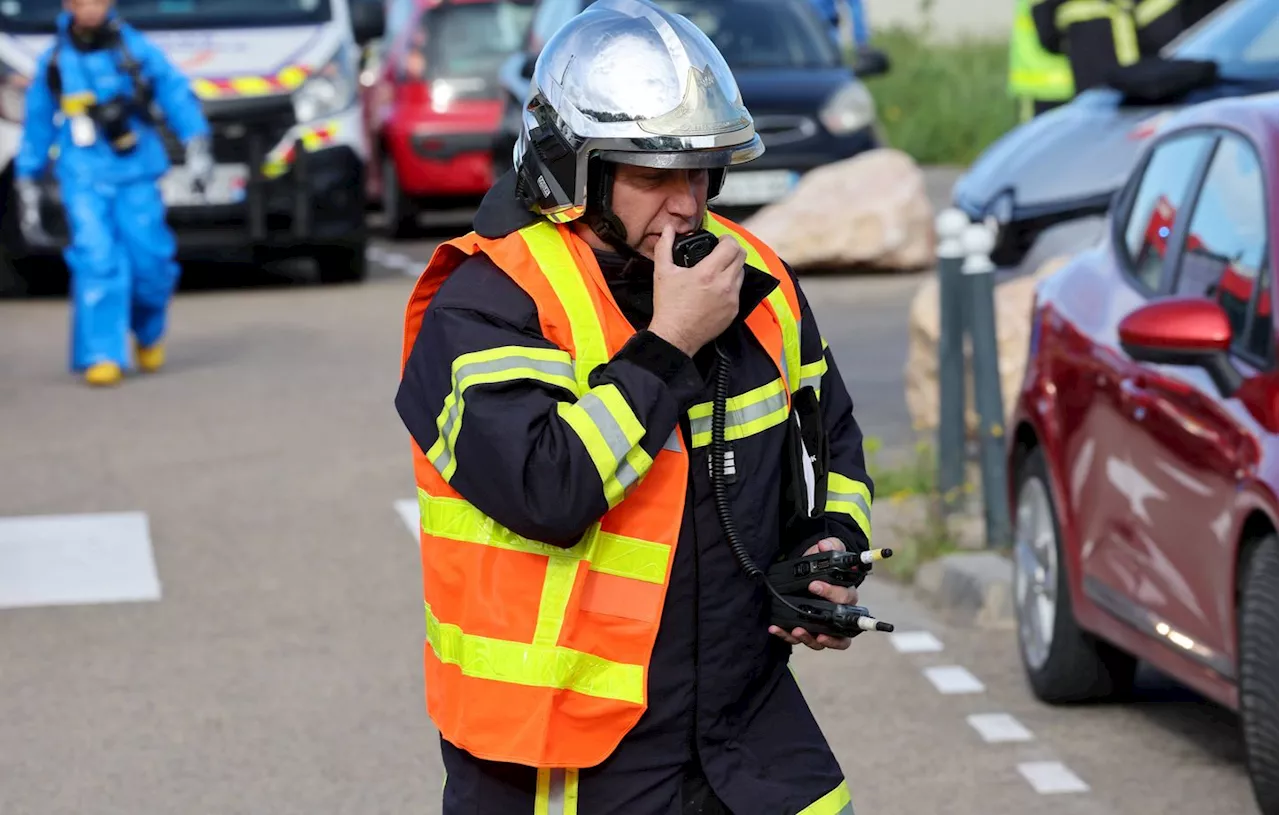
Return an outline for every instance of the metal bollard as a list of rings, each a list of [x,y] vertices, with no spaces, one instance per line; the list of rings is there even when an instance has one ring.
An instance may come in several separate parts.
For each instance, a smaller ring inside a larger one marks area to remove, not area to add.
[[[980,456],[987,542],[988,547],[997,548],[1007,546],[1011,538],[1005,476],[1005,422],[1002,400],[994,305],[994,290],[995,266],[989,257],[994,245],[994,236],[986,225],[972,223],[965,231],[962,239],[966,255],[963,265],[963,275],[968,296],[968,319],[972,342],[975,403],[980,419]]]
[[[959,500],[964,479],[965,441],[965,378],[964,345],[966,307],[962,274],[965,252],[962,237],[970,221],[962,211],[952,208],[941,212],[936,219],[939,297],[938,379],[939,391],[938,454],[937,488],[942,497],[943,512],[953,511]]]

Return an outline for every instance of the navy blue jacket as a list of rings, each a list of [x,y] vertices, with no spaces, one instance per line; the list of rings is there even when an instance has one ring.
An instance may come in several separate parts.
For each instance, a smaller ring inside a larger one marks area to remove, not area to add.
[[[607,761],[580,773],[582,811],[656,815],[671,813],[686,775],[701,772],[732,812],[780,815],[798,812],[839,784],[843,776],[787,667],[791,647],[769,633],[767,593],[742,573],[724,537],[714,506],[705,445],[692,447],[684,518],[649,673],[648,710]],[[468,387],[451,486],[491,518],[526,537],[569,546],[608,510],[598,473],[582,443],[558,417],[554,404],[573,395],[552,385],[525,381]],[[430,449],[438,434],[436,420],[451,389],[451,361],[463,354],[498,346],[555,347],[542,336],[532,298],[482,254],[466,260],[442,286],[426,312],[395,402],[402,420],[422,450]],[[712,400],[710,346],[692,359],[645,329],[652,314],[652,265],[596,253],[616,301],[638,332],[591,380],[616,384],[647,432],[640,444],[654,457],[674,428],[691,444],[689,409]],[[784,424],[731,442],[738,476],[727,488],[740,533],[758,565],[801,552],[825,534],[839,536],[851,550],[866,550],[869,541],[852,517],[829,513],[824,525],[802,540],[783,540],[779,534]],[[446,744],[446,812],[532,812],[533,770],[477,761]],[[802,363],[827,360],[820,395],[834,471],[870,486],[850,397],[802,294]],[[732,358],[729,394],[741,394],[779,378],[775,364],[739,319],[721,338]],[[511,187],[509,175],[493,189],[476,218],[476,232],[495,237],[529,223],[530,214],[503,202]],[[768,273],[748,268],[741,296],[741,315],[749,313],[778,283]]]

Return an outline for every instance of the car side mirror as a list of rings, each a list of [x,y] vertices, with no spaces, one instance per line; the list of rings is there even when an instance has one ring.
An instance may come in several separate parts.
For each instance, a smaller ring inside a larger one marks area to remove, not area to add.
[[[385,12],[381,0],[357,0],[350,5],[350,16],[354,39],[362,46],[385,35]]]
[[[1143,362],[1200,367],[1207,372],[1224,398],[1234,396],[1245,380],[1229,359],[1232,336],[1232,328],[1226,313],[1216,302],[1200,297],[1170,297],[1150,303],[1127,315],[1118,326],[1120,346],[1132,359]]]
[[[863,78],[887,74],[890,70],[891,64],[887,54],[879,49],[865,46],[857,49],[854,56],[853,71],[859,78]]]

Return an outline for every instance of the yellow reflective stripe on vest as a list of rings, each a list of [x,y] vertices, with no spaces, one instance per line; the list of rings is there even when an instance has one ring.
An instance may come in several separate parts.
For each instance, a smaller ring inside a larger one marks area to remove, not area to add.
[[[766,298],[780,325],[783,338],[783,357],[779,362],[791,392],[799,390],[800,348],[800,334],[798,322],[790,307],[780,282]],[[727,234],[733,235],[747,253],[746,263],[762,271],[769,271],[767,264],[752,244],[708,214],[704,220],[704,227],[718,237]]]
[[[611,383],[591,389],[580,397],[576,403],[557,403],[558,414],[582,440],[597,469],[609,507],[613,508],[624,498],[626,493],[652,466],[652,458],[638,445],[644,434],[644,429],[618,388]]]
[[[725,431],[725,441],[731,441],[753,435],[785,422],[789,409],[785,385],[780,378],[772,382],[726,400]],[[688,411],[693,448],[708,446],[711,440],[713,403],[707,402],[695,405]]]
[[[557,228],[547,221],[541,219],[534,224],[522,229],[518,233],[525,242],[537,265],[552,287],[568,318],[574,346],[575,370],[581,393],[589,390],[588,378],[593,369],[609,360],[603,328],[600,324],[585,280],[576,261]]]
[[[1127,2],[1123,8],[1107,0],[1069,0],[1056,10],[1055,21],[1058,28],[1065,29],[1071,25],[1101,19],[1110,19],[1114,46],[1118,63],[1123,66],[1132,64],[1138,61],[1139,55],[1136,27],[1132,10],[1132,4]]]
[[[565,389],[577,395],[578,389],[571,358],[564,350],[509,346],[505,346],[461,355],[453,361],[451,368],[453,387],[435,421],[440,435],[425,455],[445,481],[449,482],[456,469],[455,444],[460,431],[466,389],[474,385],[526,379],[542,382]]]
[[[505,528],[463,499],[448,497],[434,497],[419,488],[418,498],[421,527],[426,534],[452,540],[561,559],[575,563],[580,560],[588,561],[590,570],[660,585],[665,579],[669,554],[667,545],[599,530],[595,524],[576,545],[567,548],[531,540]]]
[[[800,811],[797,815],[854,815],[854,810],[846,783],[842,781],[840,785],[809,806]]]
[[[644,666],[614,662],[566,647],[529,644],[467,634],[456,625],[440,622],[433,614],[429,605],[424,603],[427,642],[441,662],[458,666],[465,676],[536,687],[568,690],[595,697],[642,704],[644,699]]]
[[[60,109],[64,116],[71,117],[87,114],[89,108],[93,106],[97,100],[96,93],[89,91],[82,92],[66,93],[60,99]]]
[[[578,781],[579,773],[578,769],[538,768],[534,815],[578,815]]]
[[[807,386],[812,387],[816,395],[820,397],[821,385],[822,378],[828,370],[828,365],[824,355],[818,361],[805,364],[800,367],[800,388]]]
[[[828,477],[828,486],[825,508],[826,512],[838,512],[851,516],[862,530],[869,543],[872,537],[871,512],[872,499],[868,485],[832,471]]]

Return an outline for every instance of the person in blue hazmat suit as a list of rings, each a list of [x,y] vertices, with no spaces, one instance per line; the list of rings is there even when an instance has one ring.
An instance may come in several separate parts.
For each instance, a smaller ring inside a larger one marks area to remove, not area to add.
[[[162,130],[164,126],[185,148],[185,164],[198,190],[213,172],[208,122],[187,80],[152,43],[118,17],[113,0],[65,0],[53,45],[41,56],[26,98],[26,118],[20,149],[15,162],[15,182],[25,231],[40,229],[37,181],[53,161],[53,176],[59,185],[70,239],[63,254],[71,273],[72,318],[70,367],[92,385],[116,385],[129,367],[128,338],[133,334],[138,369],[151,372],[163,366],[168,305],[179,279],[175,239],[168,225],[158,181],[171,167]]]

